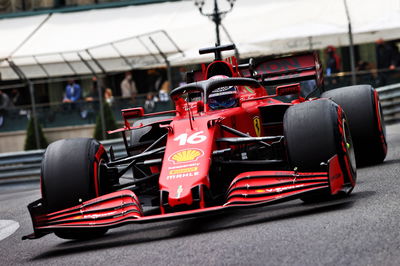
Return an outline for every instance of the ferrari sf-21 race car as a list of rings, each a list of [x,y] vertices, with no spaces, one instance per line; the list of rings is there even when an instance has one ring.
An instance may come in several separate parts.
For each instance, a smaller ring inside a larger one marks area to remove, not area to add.
[[[112,148],[107,152],[97,140],[86,138],[59,140],[49,145],[43,157],[41,173],[41,198],[28,206],[33,223],[34,233],[25,237],[32,240],[53,232],[61,238],[77,239],[101,236],[110,228],[130,223],[141,223],[193,217],[234,209],[268,205],[299,198],[305,201],[317,201],[342,194],[349,195],[356,184],[356,163],[363,164],[379,163],[384,160],[387,150],[383,123],[377,94],[369,85],[360,85],[323,92],[322,71],[317,54],[309,53],[269,59],[257,64],[251,59],[248,64],[239,65],[234,57],[222,60],[220,51],[234,49],[233,45],[201,49],[200,53],[215,53],[215,60],[207,66],[203,65],[202,70],[189,73],[188,78],[192,82],[172,90],[170,95],[175,104],[175,110],[146,114],[141,107],[122,110],[124,127],[107,133],[121,133],[126,147],[126,156],[117,159]]]

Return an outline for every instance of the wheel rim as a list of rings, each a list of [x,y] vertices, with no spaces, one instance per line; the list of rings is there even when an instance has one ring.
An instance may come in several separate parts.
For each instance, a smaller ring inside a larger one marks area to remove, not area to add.
[[[386,138],[386,129],[383,118],[382,113],[382,108],[380,103],[379,101],[377,110],[378,112],[378,117],[379,121],[380,129],[384,137]]]
[[[98,189],[99,195],[97,196],[100,196],[104,193],[103,188],[102,190],[104,184],[102,184],[101,175],[102,174],[101,171],[101,166],[103,162],[104,164],[104,160],[105,159],[101,158],[97,165],[97,175],[96,179],[97,178]]]
[[[348,156],[351,169],[351,170],[353,174],[356,170],[356,161],[355,156],[354,147],[350,133],[350,131],[346,122],[347,121],[343,119],[343,127],[344,131],[343,138],[345,144],[346,152],[347,156]]]

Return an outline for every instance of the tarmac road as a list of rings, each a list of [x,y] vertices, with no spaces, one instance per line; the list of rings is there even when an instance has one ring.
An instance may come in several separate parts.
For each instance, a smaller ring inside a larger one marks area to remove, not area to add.
[[[270,207],[238,211],[222,215],[199,219],[142,225],[130,225],[112,230],[103,238],[87,241],[66,241],[51,235],[32,241],[21,241],[21,237],[32,232],[30,221],[26,205],[40,196],[37,182],[8,185],[0,185],[0,265],[13,265],[20,264],[41,265],[45,264],[58,265],[184,265],[400,265],[400,125],[387,126],[389,152],[385,163],[377,166],[359,169],[358,174],[358,185],[350,198],[315,204],[304,204],[298,200]]]

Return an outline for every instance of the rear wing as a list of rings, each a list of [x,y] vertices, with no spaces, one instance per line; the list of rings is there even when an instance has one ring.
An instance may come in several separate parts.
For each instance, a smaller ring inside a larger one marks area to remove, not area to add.
[[[243,77],[249,77],[258,79],[263,85],[275,85],[293,82],[298,82],[306,80],[315,79],[318,87],[323,86],[323,81],[322,68],[318,54],[315,52],[311,53],[306,53],[298,54],[275,58],[271,58],[255,64],[251,69],[247,68],[238,70]]]
[[[317,87],[323,87],[323,72],[321,63],[318,54],[315,52],[307,52],[309,53],[294,54],[286,56],[270,58],[257,63],[251,57],[249,63],[238,65],[236,59],[227,58],[223,61],[213,61],[208,67],[203,64],[201,70],[186,72],[186,78],[188,83],[201,81],[207,79],[207,74],[210,67],[217,64],[222,64],[231,65],[233,73],[238,73],[238,76],[257,79],[261,84],[266,86],[271,85],[278,85],[303,81],[312,79],[316,81]]]

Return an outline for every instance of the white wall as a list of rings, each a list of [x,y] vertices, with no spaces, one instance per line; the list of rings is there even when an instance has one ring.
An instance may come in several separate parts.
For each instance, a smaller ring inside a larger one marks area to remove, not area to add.
[[[86,125],[84,126],[74,126],[55,128],[44,129],[44,133],[49,143],[53,142],[57,140],[67,138],[88,137],[92,137],[93,135],[95,125]],[[0,133],[0,153],[8,152],[23,151],[26,135],[26,131],[15,131],[13,132]]]

